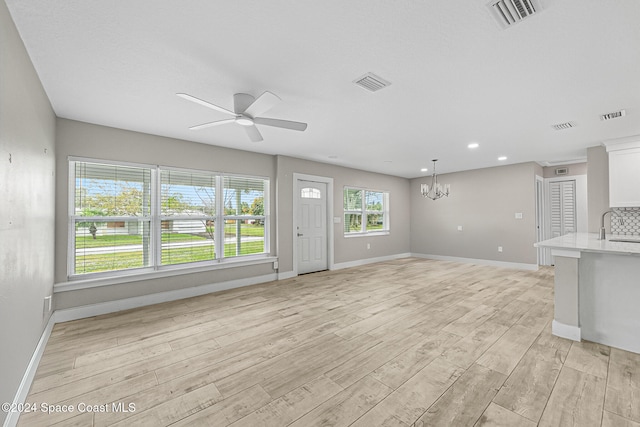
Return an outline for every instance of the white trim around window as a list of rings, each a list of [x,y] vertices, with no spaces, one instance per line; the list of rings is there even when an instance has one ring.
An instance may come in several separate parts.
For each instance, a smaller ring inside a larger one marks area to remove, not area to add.
[[[377,236],[388,235],[390,231],[389,196],[389,191],[371,189],[351,186],[344,186],[343,191],[343,223],[344,221],[343,233],[344,237]]]

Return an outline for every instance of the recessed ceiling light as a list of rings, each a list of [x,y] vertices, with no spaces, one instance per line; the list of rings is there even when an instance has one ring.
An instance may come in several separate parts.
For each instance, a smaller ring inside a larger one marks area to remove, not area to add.
[[[421,168],[421,172],[427,172],[428,170],[428,168]]]
[[[479,144],[477,143],[471,143],[467,145],[469,149],[474,149],[479,147]]]
[[[499,161],[503,161],[507,160],[507,157],[505,156],[502,156],[498,157],[498,159]]]

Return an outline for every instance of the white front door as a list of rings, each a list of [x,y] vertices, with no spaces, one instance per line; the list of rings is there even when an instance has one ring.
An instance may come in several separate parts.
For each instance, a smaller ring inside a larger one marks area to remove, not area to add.
[[[298,274],[320,271],[328,269],[327,252],[327,183],[297,180],[297,204],[298,208],[296,237],[298,246],[297,259]]]

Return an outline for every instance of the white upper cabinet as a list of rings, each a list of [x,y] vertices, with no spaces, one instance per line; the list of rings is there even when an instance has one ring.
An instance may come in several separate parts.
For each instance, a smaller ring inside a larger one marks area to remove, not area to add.
[[[640,136],[631,137],[631,141],[625,138],[626,142],[621,142],[610,144],[605,144],[609,157],[609,201],[610,207],[640,207]]]

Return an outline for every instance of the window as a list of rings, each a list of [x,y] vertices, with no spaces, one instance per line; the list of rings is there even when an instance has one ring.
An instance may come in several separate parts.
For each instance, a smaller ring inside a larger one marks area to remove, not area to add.
[[[81,274],[148,267],[153,264],[151,241],[151,171],[144,168],[76,162],[73,169],[75,173],[75,191],[71,193],[73,198],[71,242],[74,248],[74,261],[70,268],[76,274]]]
[[[345,235],[369,234],[380,233],[387,233],[389,229],[388,198],[388,192],[344,187],[344,231]]]
[[[174,170],[160,170],[161,186],[160,190],[161,198],[161,265],[169,265],[212,260],[216,258],[215,248],[216,192],[216,175]]]
[[[309,198],[318,199],[322,198],[322,194],[320,190],[321,189],[307,187],[301,189],[301,198]]]
[[[70,218],[70,231],[69,277],[97,273],[105,275],[125,274],[134,269],[151,271],[189,265],[213,265],[230,258],[252,255],[266,255],[268,251],[268,212],[269,180],[265,178],[224,175],[208,172],[141,165],[117,164],[70,160],[71,185]]]
[[[224,229],[225,243],[224,256],[229,257],[247,255],[264,252],[265,240],[265,213],[264,204],[267,181],[260,179],[225,176],[224,181]]]

